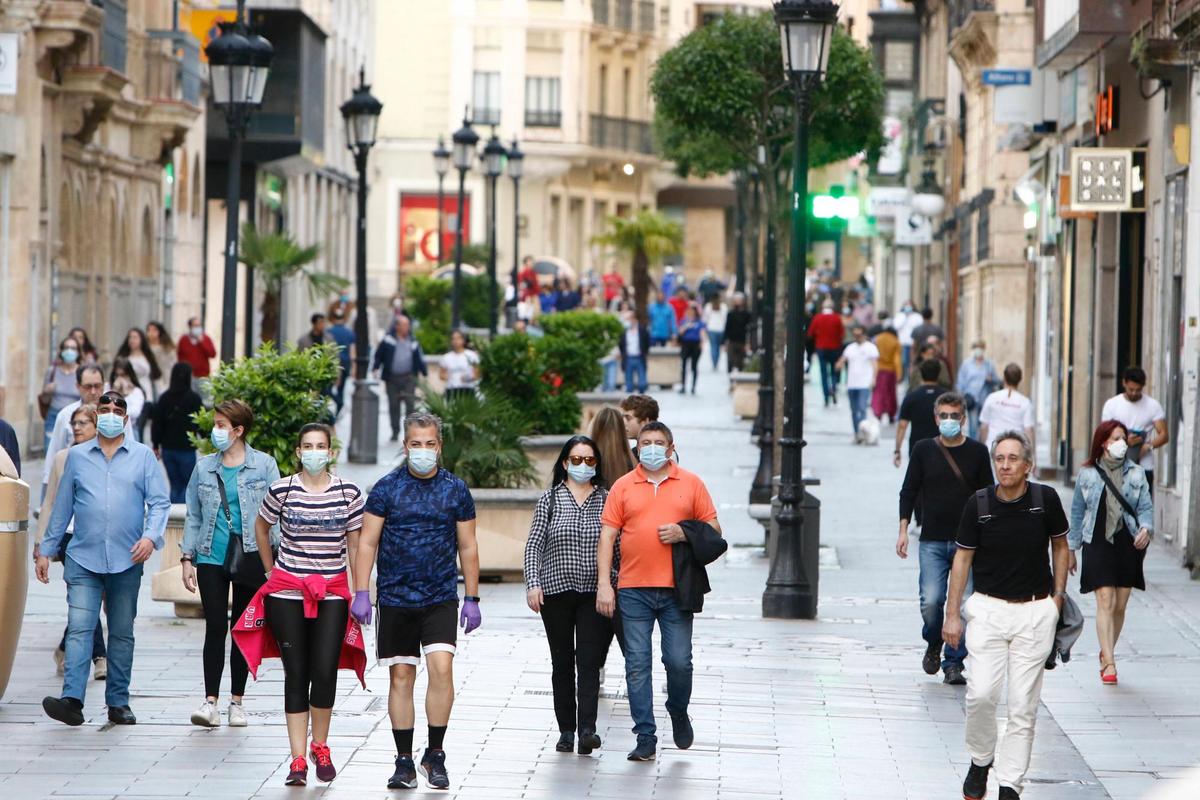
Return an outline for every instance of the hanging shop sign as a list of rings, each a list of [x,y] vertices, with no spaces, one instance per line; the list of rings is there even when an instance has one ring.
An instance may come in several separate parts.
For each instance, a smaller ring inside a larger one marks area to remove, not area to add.
[[[17,76],[19,36],[15,33],[0,33],[0,95],[15,95],[17,91]]]
[[[894,235],[894,244],[901,246],[919,246],[932,244],[933,238],[932,222],[929,218],[916,213],[910,207],[905,207],[901,213],[897,214]]]
[[[869,190],[867,201],[867,215],[874,217],[893,217],[909,206],[911,193],[907,187],[874,187]]]
[[[1070,160],[1070,195],[1069,206],[1072,211],[1118,212],[1131,210],[1133,206],[1134,180],[1134,150],[1127,148],[1072,148]]]

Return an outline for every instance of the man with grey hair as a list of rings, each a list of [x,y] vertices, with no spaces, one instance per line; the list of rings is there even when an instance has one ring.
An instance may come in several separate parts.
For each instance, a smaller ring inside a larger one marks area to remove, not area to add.
[[[725,330],[725,342],[727,353],[727,372],[743,370],[746,356],[748,335],[753,319],[751,314],[746,307],[746,295],[742,292],[737,292],[733,295],[732,306],[727,315]]]
[[[479,570],[474,501],[465,482],[439,465],[442,443],[440,418],[419,412],[404,419],[405,463],[379,480],[367,499],[353,575],[357,589],[350,613],[361,623],[369,624],[372,614],[369,589],[372,566],[378,569],[377,657],[390,668],[389,711],[397,753],[394,771],[387,788],[415,788],[417,780],[413,754],[415,715],[413,697],[416,669],[423,654],[429,682],[425,702],[429,741],[419,764],[430,788],[449,789],[443,745],[453,701],[453,662],[459,623],[467,634],[481,626],[478,591]],[[458,605],[456,557],[463,573],[465,593],[461,614]]]
[[[967,633],[966,745],[972,762],[962,788],[965,800],[978,800],[986,795],[988,773],[994,763],[1000,800],[1017,800],[1028,769],[1045,666],[1053,644],[1065,592],[1069,563],[1068,535],[1069,523],[1054,488],[1028,481],[1034,464],[1030,442],[1022,433],[1010,430],[997,435],[991,453],[998,484],[975,493],[962,512],[943,628],[943,640],[956,647],[963,635],[963,617],[970,623]],[[997,749],[996,709],[1007,673],[1007,725],[1002,745]],[[959,614],[968,574],[973,572],[974,591]]]

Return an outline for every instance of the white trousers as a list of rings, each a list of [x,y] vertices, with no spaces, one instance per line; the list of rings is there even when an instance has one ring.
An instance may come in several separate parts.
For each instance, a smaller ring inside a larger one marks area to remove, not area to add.
[[[966,746],[973,763],[980,766],[991,764],[998,783],[1020,792],[1029,765],[1046,661],[1052,649],[1059,613],[1052,598],[1022,603],[1012,603],[975,592],[965,602],[967,657],[964,664],[967,681],[966,700]],[[1006,674],[1008,682],[1006,727],[1002,744],[997,754],[997,728],[996,711]]]

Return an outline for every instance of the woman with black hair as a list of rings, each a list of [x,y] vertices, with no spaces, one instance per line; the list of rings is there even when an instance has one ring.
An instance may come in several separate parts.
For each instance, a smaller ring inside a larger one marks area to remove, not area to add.
[[[153,400],[157,399],[161,385],[163,374],[155,354],[149,346],[145,332],[141,328],[134,327],[129,330],[116,355],[118,359],[124,359],[129,361],[143,389]]]
[[[537,501],[524,555],[524,570],[529,608],[542,617],[551,652],[554,708],[561,735],[555,750],[568,753],[573,749],[575,730],[579,733],[578,753],[587,755],[602,744],[596,730],[601,669],[613,637],[612,621],[596,612],[596,555],[601,529],[601,516],[607,495],[600,476],[602,464],[599,451],[592,439],[579,434],[566,441],[554,470],[551,488]]]
[[[186,490],[197,461],[196,451],[191,442],[188,434],[199,431],[191,416],[202,408],[202,401],[199,395],[191,389],[192,369],[188,363],[177,363],[172,366],[169,387],[160,396],[152,412],[151,439],[153,448],[163,464],[169,480],[172,503],[185,503]]]

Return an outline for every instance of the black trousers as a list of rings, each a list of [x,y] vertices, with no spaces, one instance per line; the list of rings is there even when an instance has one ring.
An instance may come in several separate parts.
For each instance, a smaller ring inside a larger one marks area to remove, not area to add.
[[[594,592],[584,593],[571,591],[545,596],[541,612],[541,616],[547,635],[552,661],[552,685],[556,718],[561,732],[579,731],[581,735],[595,732],[600,685],[599,672],[605,661],[613,636],[612,621],[596,612],[596,596]]]
[[[306,713],[311,705],[323,709],[333,708],[336,692],[337,670],[348,619],[348,604],[342,598],[318,601],[318,617],[311,619],[304,618],[302,599],[267,597],[266,602],[267,622],[278,644],[285,673],[285,713]]]
[[[682,388],[686,390],[687,382],[688,364],[691,363],[692,383],[693,391],[696,387],[698,365],[701,354],[701,345],[699,341],[696,342],[680,341],[681,357],[681,378]]]
[[[210,564],[196,564],[197,583],[206,625],[203,652],[203,669],[206,696],[219,697],[225,657],[225,642],[233,624],[240,619],[255,593],[254,589],[233,583],[232,598],[232,616],[229,602],[230,584],[225,574],[224,567]],[[249,668],[239,647],[231,644],[229,658],[231,681],[231,694],[238,697],[244,695]]]

